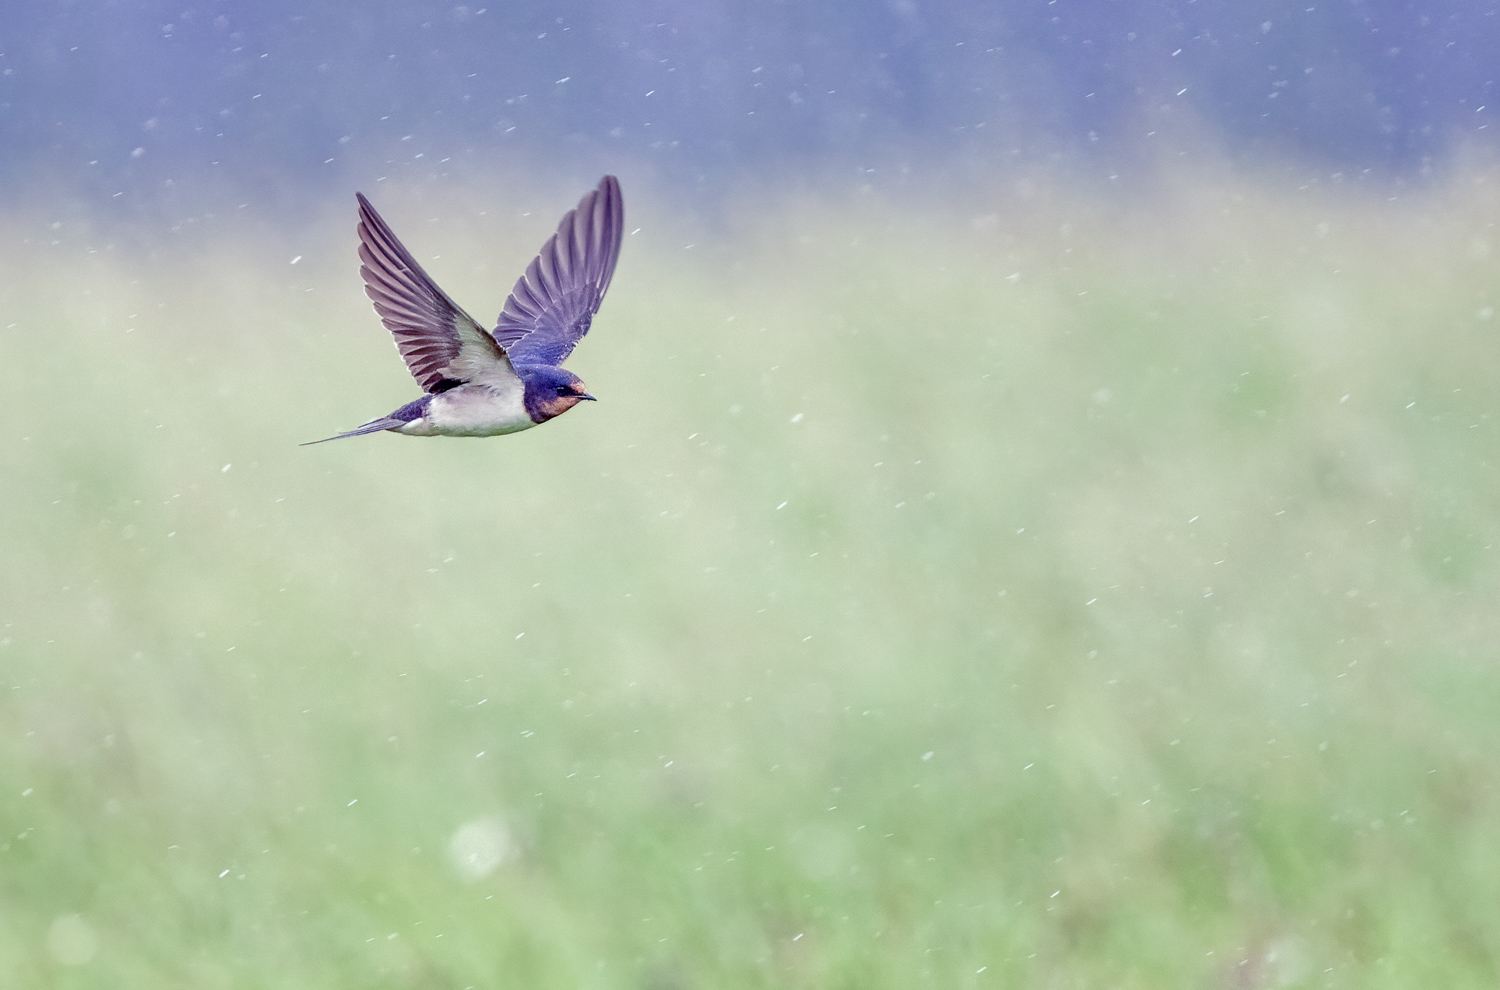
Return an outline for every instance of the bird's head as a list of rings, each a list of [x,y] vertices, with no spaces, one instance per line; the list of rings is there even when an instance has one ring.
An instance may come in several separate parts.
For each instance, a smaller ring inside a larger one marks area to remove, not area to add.
[[[582,381],[575,375],[561,368],[552,366],[523,366],[515,369],[525,384],[524,400],[527,411],[534,423],[540,423],[560,415],[581,401],[595,399],[587,391]]]

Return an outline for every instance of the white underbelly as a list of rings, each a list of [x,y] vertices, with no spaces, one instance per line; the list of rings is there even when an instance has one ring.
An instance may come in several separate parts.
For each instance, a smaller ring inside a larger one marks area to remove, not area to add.
[[[434,396],[424,416],[401,427],[397,432],[409,435],[426,436],[440,435],[483,437],[517,432],[536,425],[525,409],[522,386],[517,381],[513,387],[472,384],[460,386]]]

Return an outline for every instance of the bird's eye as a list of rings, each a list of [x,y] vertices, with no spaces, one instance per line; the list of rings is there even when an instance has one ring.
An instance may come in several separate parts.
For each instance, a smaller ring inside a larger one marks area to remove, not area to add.
[[[556,387],[556,394],[559,396],[564,396],[572,394],[572,390],[567,386],[560,386],[562,385]]]

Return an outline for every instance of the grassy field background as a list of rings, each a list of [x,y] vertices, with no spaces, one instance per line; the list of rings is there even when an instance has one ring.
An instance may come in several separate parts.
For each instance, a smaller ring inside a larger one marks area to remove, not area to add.
[[[868,191],[747,201],[711,235],[678,230],[668,202],[632,194],[625,256],[594,332],[570,363],[600,399],[537,431],[483,441],[376,436],[299,449],[416,395],[359,287],[349,203],[334,204],[312,240],[267,233],[243,213],[140,245],[38,214],[11,218],[0,246],[0,380],[9,413],[0,455],[0,986],[73,988],[326,988],[1493,987],[1500,976],[1500,451],[1499,175],[1480,170],[1399,198],[1195,175],[1155,195],[1119,199],[1007,181],[962,204],[891,203]],[[380,191],[376,201],[416,254],[476,317],[493,317],[514,277],[580,189],[512,196],[487,187]]]

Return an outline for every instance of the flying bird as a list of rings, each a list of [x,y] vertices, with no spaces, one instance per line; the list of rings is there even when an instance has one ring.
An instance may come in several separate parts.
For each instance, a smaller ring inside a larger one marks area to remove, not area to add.
[[[567,214],[512,289],[493,331],[485,331],[437,285],[409,252],[363,194],[358,193],[361,272],[366,292],[414,378],[426,392],[423,396],[354,429],[313,443],[385,431],[417,436],[493,436],[528,429],[564,413],[582,400],[594,400],[578,377],[561,366],[588,329],[613,276],[623,237],[623,202],[617,178],[609,174]]]

